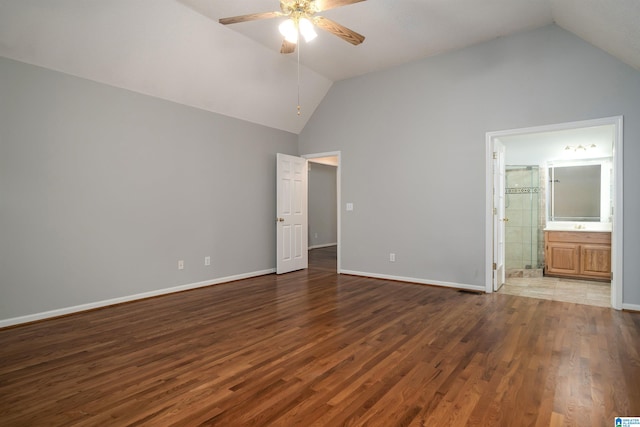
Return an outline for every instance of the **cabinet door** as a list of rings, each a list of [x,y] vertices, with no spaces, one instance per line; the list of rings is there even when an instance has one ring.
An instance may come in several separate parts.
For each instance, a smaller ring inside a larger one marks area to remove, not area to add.
[[[609,246],[601,245],[593,245],[586,244],[581,245],[580,262],[580,274],[602,278],[610,278],[611,274],[611,250]]]
[[[579,245],[572,243],[548,243],[546,258],[547,272],[551,274],[579,274]]]

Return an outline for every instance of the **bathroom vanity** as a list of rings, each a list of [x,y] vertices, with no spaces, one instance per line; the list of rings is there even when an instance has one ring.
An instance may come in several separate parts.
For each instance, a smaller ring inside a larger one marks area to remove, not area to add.
[[[571,230],[555,230],[545,229],[545,276],[552,276],[594,280],[611,281],[611,231]]]

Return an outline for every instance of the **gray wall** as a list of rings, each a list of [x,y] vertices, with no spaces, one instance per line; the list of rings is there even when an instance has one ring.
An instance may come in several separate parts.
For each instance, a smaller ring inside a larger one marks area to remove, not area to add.
[[[309,247],[328,245],[337,243],[337,206],[336,167],[334,166],[317,163],[309,162],[309,175],[308,185],[309,189],[308,198]]]
[[[12,318],[219,278],[275,268],[275,152],[297,154],[296,135],[175,104],[6,59],[0,58],[0,320]],[[212,256],[212,266],[204,267],[204,256]],[[185,259],[185,270],[177,270],[177,260]]]
[[[341,150],[342,229],[341,234],[342,268],[346,270],[480,286],[485,286],[485,132],[624,115],[624,268],[623,301],[627,304],[640,304],[640,224],[640,193],[636,188],[640,176],[640,73],[557,26],[549,27],[502,38],[465,49],[336,83],[316,111],[299,138],[300,154]],[[346,202],[354,203],[353,213],[344,211]],[[397,253],[396,263],[389,263],[389,252]]]

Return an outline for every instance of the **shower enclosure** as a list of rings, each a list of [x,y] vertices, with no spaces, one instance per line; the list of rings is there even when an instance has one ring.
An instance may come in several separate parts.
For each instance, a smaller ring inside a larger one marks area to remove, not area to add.
[[[508,220],[505,225],[505,264],[507,277],[543,277],[544,247],[545,201],[544,169],[536,165],[528,166],[506,166],[505,213]]]

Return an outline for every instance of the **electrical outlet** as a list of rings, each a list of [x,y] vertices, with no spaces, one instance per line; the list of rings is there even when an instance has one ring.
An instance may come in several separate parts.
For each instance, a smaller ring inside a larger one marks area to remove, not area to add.
[[[184,268],[184,260],[179,260],[178,263],[178,268],[179,270],[183,270]]]
[[[396,254],[394,253],[390,253],[389,256],[389,261],[391,262],[395,262],[396,260]]]
[[[206,256],[204,259],[204,265],[206,266],[210,266],[211,264],[211,258],[210,256]]]
[[[318,237],[318,233],[314,233],[314,238],[317,239]]]

